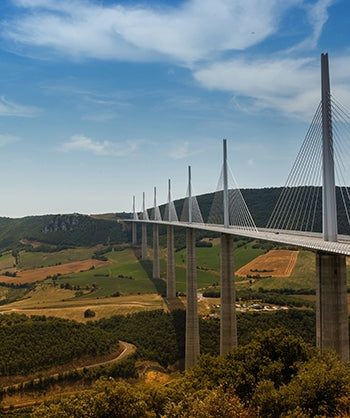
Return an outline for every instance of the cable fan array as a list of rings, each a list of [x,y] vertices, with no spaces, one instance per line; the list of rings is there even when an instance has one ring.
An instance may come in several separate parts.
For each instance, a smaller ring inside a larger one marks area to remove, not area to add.
[[[284,187],[268,222],[267,227],[276,230],[292,230],[310,232],[322,232],[322,107],[320,103],[316,111],[301,147]],[[350,138],[350,113],[338,102],[331,97],[331,111],[333,119],[332,127],[333,147],[332,153],[334,160],[334,164],[338,212],[338,221],[344,218],[345,211],[347,223],[341,222],[338,230],[343,233],[350,231],[350,224],[349,207],[350,203],[349,182],[349,173],[345,159],[349,159],[348,143]]]
[[[246,230],[256,230],[256,226],[247,206],[240,190],[238,187],[231,170],[228,165],[228,194],[229,224],[238,228]],[[208,223],[215,224],[224,224],[224,206],[223,202],[224,186],[224,168],[222,168],[217,187],[209,214]]]

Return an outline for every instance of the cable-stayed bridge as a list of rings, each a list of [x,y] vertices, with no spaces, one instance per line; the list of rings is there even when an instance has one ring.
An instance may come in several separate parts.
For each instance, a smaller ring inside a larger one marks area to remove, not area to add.
[[[176,298],[174,250],[174,227],[186,227],[187,270],[186,281],[186,368],[195,365],[199,351],[199,337],[197,303],[195,233],[196,229],[218,233],[221,237],[221,318],[220,353],[224,354],[237,344],[233,256],[233,235],[285,244],[316,251],[316,339],[320,350],[331,348],[335,350],[343,361],[349,360],[349,325],[347,301],[346,266],[346,256],[350,256],[350,235],[338,234],[338,211],[342,212],[350,231],[350,191],[347,185],[346,169],[350,168],[347,142],[350,138],[350,116],[346,109],[331,96],[329,79],[328,54],[321,54],[321,100],[285,185],[267,224],[266,228],[257,228],[240,191],[228,166],[226,140],[223,141],[223,165],[208,219],[204,222],[197,200],[192,191],[191,167],[188,168],[188,188],[180,218],[171,197],[171,184],[169,179],[168,201],[162,218],[156,199],[156,191],[154,187],[154,204],[150,212],[146,209],[144,193],[142,213],[138,214],[135,209],[135,196],[133,202],[132,237],[132,242],[136,244],[136,224],[142,224],[142,260],[147,259],[147,224],[153,225],[153,278],[160,278],[159,259],[159,225],[167,226],[167,298]],[[322,223],[317,215],[322,212]],[[337,193],[340,197],[337,202]]]

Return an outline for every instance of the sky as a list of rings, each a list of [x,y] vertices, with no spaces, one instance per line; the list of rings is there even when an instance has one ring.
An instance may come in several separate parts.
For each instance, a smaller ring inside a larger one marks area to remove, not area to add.
[[[216,191],[222,163],[222,139],[227,138],[229,164],[240,189],[283,186],[320,100],[320,53],[329,53],[332,94],[346,107],[350,108],[350,2],[346,0],[15,0],[0,0],[0,167],[2,190],[0,216],[14,217],[75,212],[90,214],[131,211],[133,194],[136,198],[136,210],[142,209],[142,193],[146,192],[146,207],[153,207],[153,189],[157,187],[157,204],[166,203],[168,179],[172,181],[172,198],[185,197],[187,187],[187,167],[191,164],[193,189],[196,195]]]

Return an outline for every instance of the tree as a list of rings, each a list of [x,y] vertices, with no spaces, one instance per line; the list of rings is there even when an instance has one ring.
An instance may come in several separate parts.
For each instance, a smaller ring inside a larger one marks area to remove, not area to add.
[[[95,311],[92,310],[88,308],[89,309],[85,310],[84,315],[85,318],[90,318],[95,317],[96,314]]]

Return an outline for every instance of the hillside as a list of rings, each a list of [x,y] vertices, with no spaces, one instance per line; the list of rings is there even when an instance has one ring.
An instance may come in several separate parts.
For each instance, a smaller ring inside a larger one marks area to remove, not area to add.
[[[68,215],[55,215],[33,216],[16,219],[8,218],[0,218],[0,247],[2,250],[16,248],[21,242],[34,241],[49,245],[62,247],[69,246],[90,246],[100,244],[118,244],[127,241],[127,235],[124,229],[123,224],[114,220],[98,219],[90,216],[78,214],[70,214]]]
[[[16,219],[1,217],[0,222],[0,250],[15,248],[22,240],[36,241],[46,244],[57,246],[91,246],[99,244],[120,244],[128,241],[129,237],[128,228],[120,220],[132,217],[130,213],[123,212],[121,213],[110,213],[90,216],[78,214],[32,216]],[[283,188],[265,188],[261,189],[241,189],[242,194],[255,222],[258,227],[265,227],[281,192]],[[350,228],[347,221],[346,213],[342,204],[340,192],[337,188],[338,214],[339,233],[350,233]],[[213,199],[214,192],[197,196],[197,198],[204,221],[208,220]],[[184,230],[177,229],[175,246],[178,250],[184,246]],[[179,219],[181,216],[184,199],[174,201]],[[316,230],[320,230],[322,217],[320,209],[316,214]],[[165,245],[165,228],[160,228],[161,245]],[[209,234],[198,231],[198,239]],[[163,217],[166,205],[160,205],[160,210]],[[151,227],[148,231],[150,244],[152,241]],[[152,209],[149,209],[149,214],[152,218]]]

